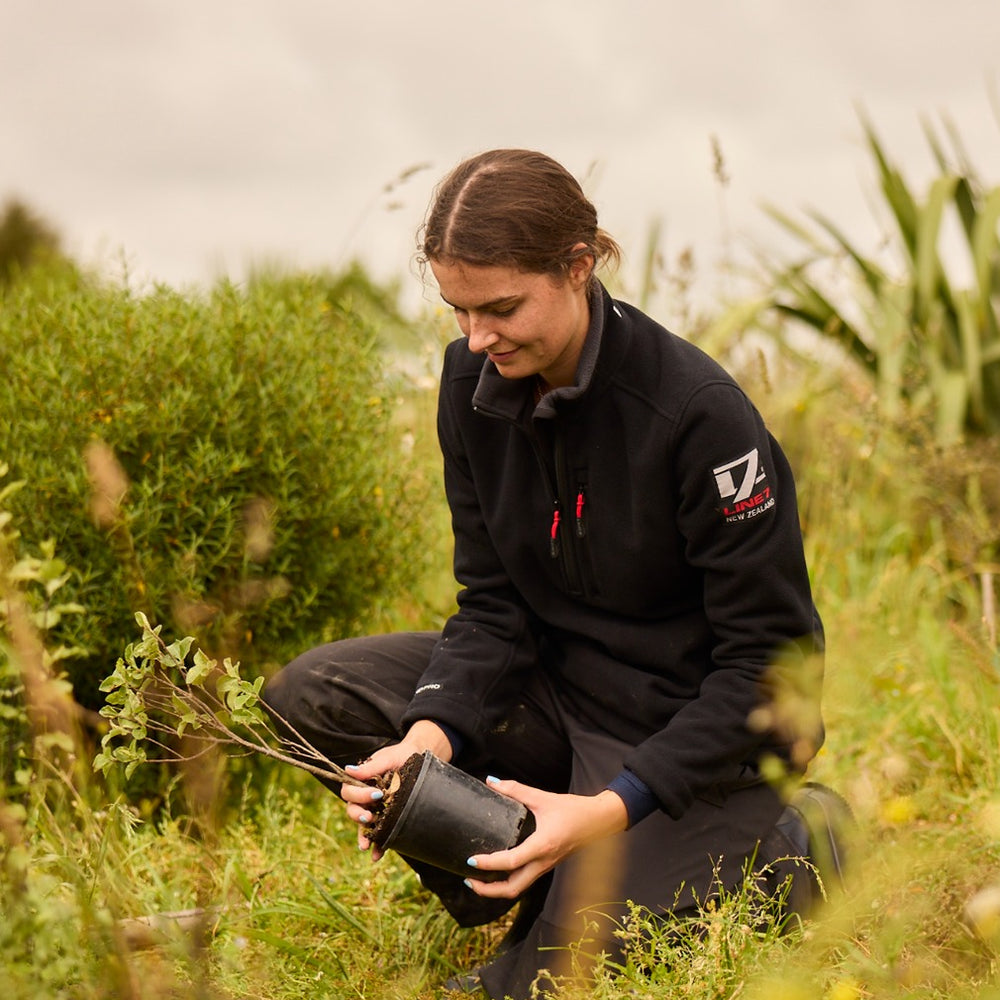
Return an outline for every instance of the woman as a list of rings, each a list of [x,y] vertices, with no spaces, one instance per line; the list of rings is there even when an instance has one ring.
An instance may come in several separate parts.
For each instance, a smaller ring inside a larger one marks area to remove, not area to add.
[[[266,700],[318,748],[368,782],[424,749],[488,780],[535,813],[536,831],[515,849],[471,858],[467,881],[413,863],[455,918],[467,925],[493,920],[521,898],[521,911],[501,955],[476,973],[491,997],[526,997],[542,969],[565,973],[567,958],[620,947],[614,932],[630,901],[661,915],[690,913],[718,887],[740,884],[747,861],[760,855],[782,814],[783,802],[759,772],[766,757],[801,773],[821,741],[817,706],[823,630],[812,602],[789,464],[743,391],[715,362],[629,305],[613,300],[595,276],[595,268],[620,256],[574,177],[548,156],[525,150],[493,150],[462,162],[439,186],[422,232],[421,254],[464,335],[446,349],[437,424],[454,530],[458,609],[441,632],[349,639],[306,652],[271,681]],[[343,786],[349,816],[364,825],[377,795],[367,787]],[[809,705],[808,720],[792,720],[780,711],[779,676]],[[501,881],[480,881],[476,873],[507,872]]]

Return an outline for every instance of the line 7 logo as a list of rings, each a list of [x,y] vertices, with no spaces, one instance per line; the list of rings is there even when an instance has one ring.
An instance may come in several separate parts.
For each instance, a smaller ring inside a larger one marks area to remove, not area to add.
[[[758,449],[754,448],[744,456],[712,470],[721,499],[738,502],[750,498],[756,484],[765,478],[765,471],[760,463]]]

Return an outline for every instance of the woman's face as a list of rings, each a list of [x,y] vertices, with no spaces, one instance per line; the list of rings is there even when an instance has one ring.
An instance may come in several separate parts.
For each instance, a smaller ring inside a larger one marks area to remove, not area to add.
[[[471,351],[486,354],[505,378],[519,378],[540,375],[553,387],[573,384],[580,354],[589,324],[587,281],[593,266],[593,258],[586,256],[574,263],[565,278],[521,271],[513,267],[436,261],[430,263],[444,301],[454,309],[457,321]]]

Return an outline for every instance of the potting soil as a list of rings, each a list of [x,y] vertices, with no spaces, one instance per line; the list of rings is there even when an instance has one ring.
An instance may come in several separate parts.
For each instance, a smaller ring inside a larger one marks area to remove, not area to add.
[[[420,772],[423,759],[423,754],[414,754],[405,761],[398,770],[383,775],[376,784],[384,793],[383,799],[371,809],[373,816],[371,823],[366,826],[366,833],[372,842],[382,849],[393,830],[404,807],[408,801],[410,794]]]

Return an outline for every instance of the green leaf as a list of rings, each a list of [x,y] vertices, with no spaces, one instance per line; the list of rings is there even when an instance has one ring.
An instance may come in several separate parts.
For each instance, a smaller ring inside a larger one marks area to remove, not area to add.
[[[216,661],[205,654],[202,650],[198,649],[194,654],[193,664],[187,671],[184,682],[190,687],[200,687],[212,674],[216,666]]]
[[[932,184],[927,201],[917,215],[917,225],[914,252],[915,285],[916,291],[915,301],[917,321],[926,320],[939,283],[942,279],[942,270],[938,250],[938,243],[944,207],[951,198],[958,180],[954,175],[937,178]]]
[[[964,374],[959,372],[945,372],[939,376],[936,391],[938,405],[936,409],[935,429],[937,442],[945,447],[961,440],[968,397],[967,383]]]
[[[861,254],[834,223],[819,213],[812,213],[813,217],[831,236],[842,249],[849,255],[856,265],[870,291],[877,297],[880,293],[887,279],[884,273],[875,262],[868,259]]]
[[[125,661],[120,657],[116,664],[115,670],[102,681],[99,687],[100,692],[106,693],[116,689],[127,683],[125,672]]]
[[[254,705],[250,705],[238,708],[231,712],[231,719],[234,725],[252,729],[266,725],[267,721],[262,711]]]
[[[983,367],[982,346],[974,302],[976,297],[970,292],[962,292],[955,299],[960,339],[962,347],[963,368],[968,399],[967,403],[970,418],[981,427],[985,422],[983,382]]]
[[[181,668],[184,664],[190,648],[194,641],[193,637],[187,636],[172,643],[166,647],[162,654],[161,658],[165,668]]]
[[[0,503],[4,503],[27,484],[25,480],[19,480],[5,484],[0,490]],[[9,472],[9,466],[5,464],[0,465],[0,478],[5,477]]]
[[[995,290],[993,286],[993,276],[997,261],[997,227],[1000,220],[1000,185],[990,190],[982,209],[975,218],[970,239],[973,265],[981,301],[984,307],[990,307],[991,296]]]
[[[904,247],[910,256],[911,260],[915,260],[917,241],[917,205],[901,175],[889,162],[873,128],[869,122],[863,119],[863,126],[870,149],[875,159],[879,174],[881,187],[895,219]]]
[[[200,729],[203,724],[194,706],[182,698],[176,691],[171,691],[171,704],[174,716],[176,720],[175,727],[178,736],[182,736],[185,730],[189,728],[195,730]]]

